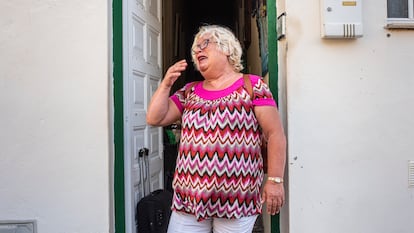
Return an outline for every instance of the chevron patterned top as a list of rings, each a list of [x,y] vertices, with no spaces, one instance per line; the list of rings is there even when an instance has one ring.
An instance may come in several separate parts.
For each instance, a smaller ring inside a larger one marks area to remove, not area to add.
[[[219,91],[212,91],[204,89],[201,81],[195,85],[188,84],[170,97],[182,113],[182,130],[173,183],[174,192],[172,209],[195,215],[198,221],[211,217],[238,218],[259,214],[262,208],[260,190],[263,179],[263,163],[260,147],[260,128],[253,111],[253,106],[277,106],[268,87],[259,76],[249,75],[253,88],[253,102],[244,87],[244,81],[242,77],[229,87]],[[185,97],[185,90],[192,86],[192,90]]]

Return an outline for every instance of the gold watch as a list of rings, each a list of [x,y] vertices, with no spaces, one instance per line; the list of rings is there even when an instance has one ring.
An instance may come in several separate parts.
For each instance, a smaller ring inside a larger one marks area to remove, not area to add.
[[[275,182],[273,183],[279,184],[283,183],[283,178],[279,177],[268,177],[268,179],[266,180],[270,181]]]

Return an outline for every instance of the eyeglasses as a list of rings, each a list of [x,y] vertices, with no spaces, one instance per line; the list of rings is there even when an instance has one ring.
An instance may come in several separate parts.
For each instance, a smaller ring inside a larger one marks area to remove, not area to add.
[[[210,39],[206,39],[201,43],[196,45],[195,47],[196,47],[195,49],[192,49],[192,53],[195,54],[196,52],[196,50],[195,50],[197,47],[200,51],[201,51],[208,47],[209,43],[218,43],[215,41],[210,41]]]

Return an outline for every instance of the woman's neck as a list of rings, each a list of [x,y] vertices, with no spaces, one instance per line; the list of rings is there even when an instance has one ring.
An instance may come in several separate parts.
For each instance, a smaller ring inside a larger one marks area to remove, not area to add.
[[[242,74],[234,71],[230,71],[232,72],[227,72],[220,74],[216,76],[205,78],[204,82],[203,83],[203,87],[208,90],[221,90],[226,88],[230,86],[241,77]]]

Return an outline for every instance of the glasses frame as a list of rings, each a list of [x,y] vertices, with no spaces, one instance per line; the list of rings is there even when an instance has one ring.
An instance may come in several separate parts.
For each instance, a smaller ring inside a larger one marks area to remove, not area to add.
[[[192,49],[192,53],[195,54],[198,52],[194,49],[197,49],[198,47],[199,51],[202,51],[208,47],[209,43],[217,43],[216,41],[212,41],[209,39],[205,39],[204,41],[199,44],[195,45],[195,47],[196,48]]]

